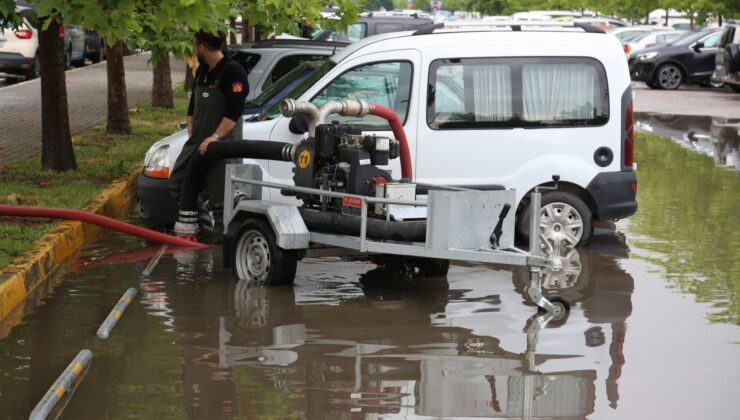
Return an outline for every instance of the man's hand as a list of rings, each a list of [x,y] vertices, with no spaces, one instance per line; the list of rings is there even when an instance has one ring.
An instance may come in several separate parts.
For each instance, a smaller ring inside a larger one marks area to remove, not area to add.
[[[198,148],[198,151],[200,155],[204,155],[206,153],[208,145],[213,142],[218,140],[214,137],[212,136],[208,136],[210,137],[205,138]]]

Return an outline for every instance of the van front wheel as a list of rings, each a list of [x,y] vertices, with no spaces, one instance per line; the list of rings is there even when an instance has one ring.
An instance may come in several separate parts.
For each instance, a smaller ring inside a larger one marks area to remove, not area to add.
[[[542,197],[540,215],[540,231],[556,250],[562,249],[566,247],[587,246],[590,242],[593,231],[593,215],[587,204],[579,197],[569,192],[563,191],[549,191],[543,193]],[[520,234],[525,241],[529,242],[529,225],[531,206],[527,205],[525,209],[521,211],[518,225]]]

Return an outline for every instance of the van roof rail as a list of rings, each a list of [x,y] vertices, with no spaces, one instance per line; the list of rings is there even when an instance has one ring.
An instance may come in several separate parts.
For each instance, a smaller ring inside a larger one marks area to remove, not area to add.
[[[605,31],[586,23],[581,22],[563,21],[466,21],[448,21],[450,22],[436,23],[422,27],[413,33],[414,36],[419,35],[426,35],[434,33],[438,29],[469,29],[484,30],[489,29],[491,30],[509,27],[513,31],[517,32],[522,30],[522,27],[561,28],[578,28],[582,30],[586,33],[606,33]]]
[[[277,48],[281,47],[294,48],[327,47],[343,48],[350,44],[346,42],[328,41],[320,41],[305,39],[269,39],[259,41],[251,45],[252,48]]]

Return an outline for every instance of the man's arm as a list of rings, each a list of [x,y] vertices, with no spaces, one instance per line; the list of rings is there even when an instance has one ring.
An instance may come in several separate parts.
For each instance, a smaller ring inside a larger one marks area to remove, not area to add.
[[[198,149],[199,152],[202,156],[206,151],[209,144],[227,135],[235,127],[236,123],[235,121],[228,118],[224,117],[216,129],[215,134],[219,137],[217,138],[212,135],[204,139],[200,145]]]
[[[194,111],[194,97],[195,87],[196,83],[194,83],[190,95],[187,116],[187,127],[188,137],[192,136],[193,115]]]

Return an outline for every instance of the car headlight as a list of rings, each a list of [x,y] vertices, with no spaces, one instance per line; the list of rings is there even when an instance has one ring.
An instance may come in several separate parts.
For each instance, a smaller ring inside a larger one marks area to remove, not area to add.
[[[637,60],[640,61],[646,61],[651,59],[658,55],[658,52],[654,51],[655,52],[650,52],[639,54],[637,56]]]
[[[154,150],[144,164],[144,175],[155,178],[168,178],[170,171],[168,157],[169,145],[163,145]]]

